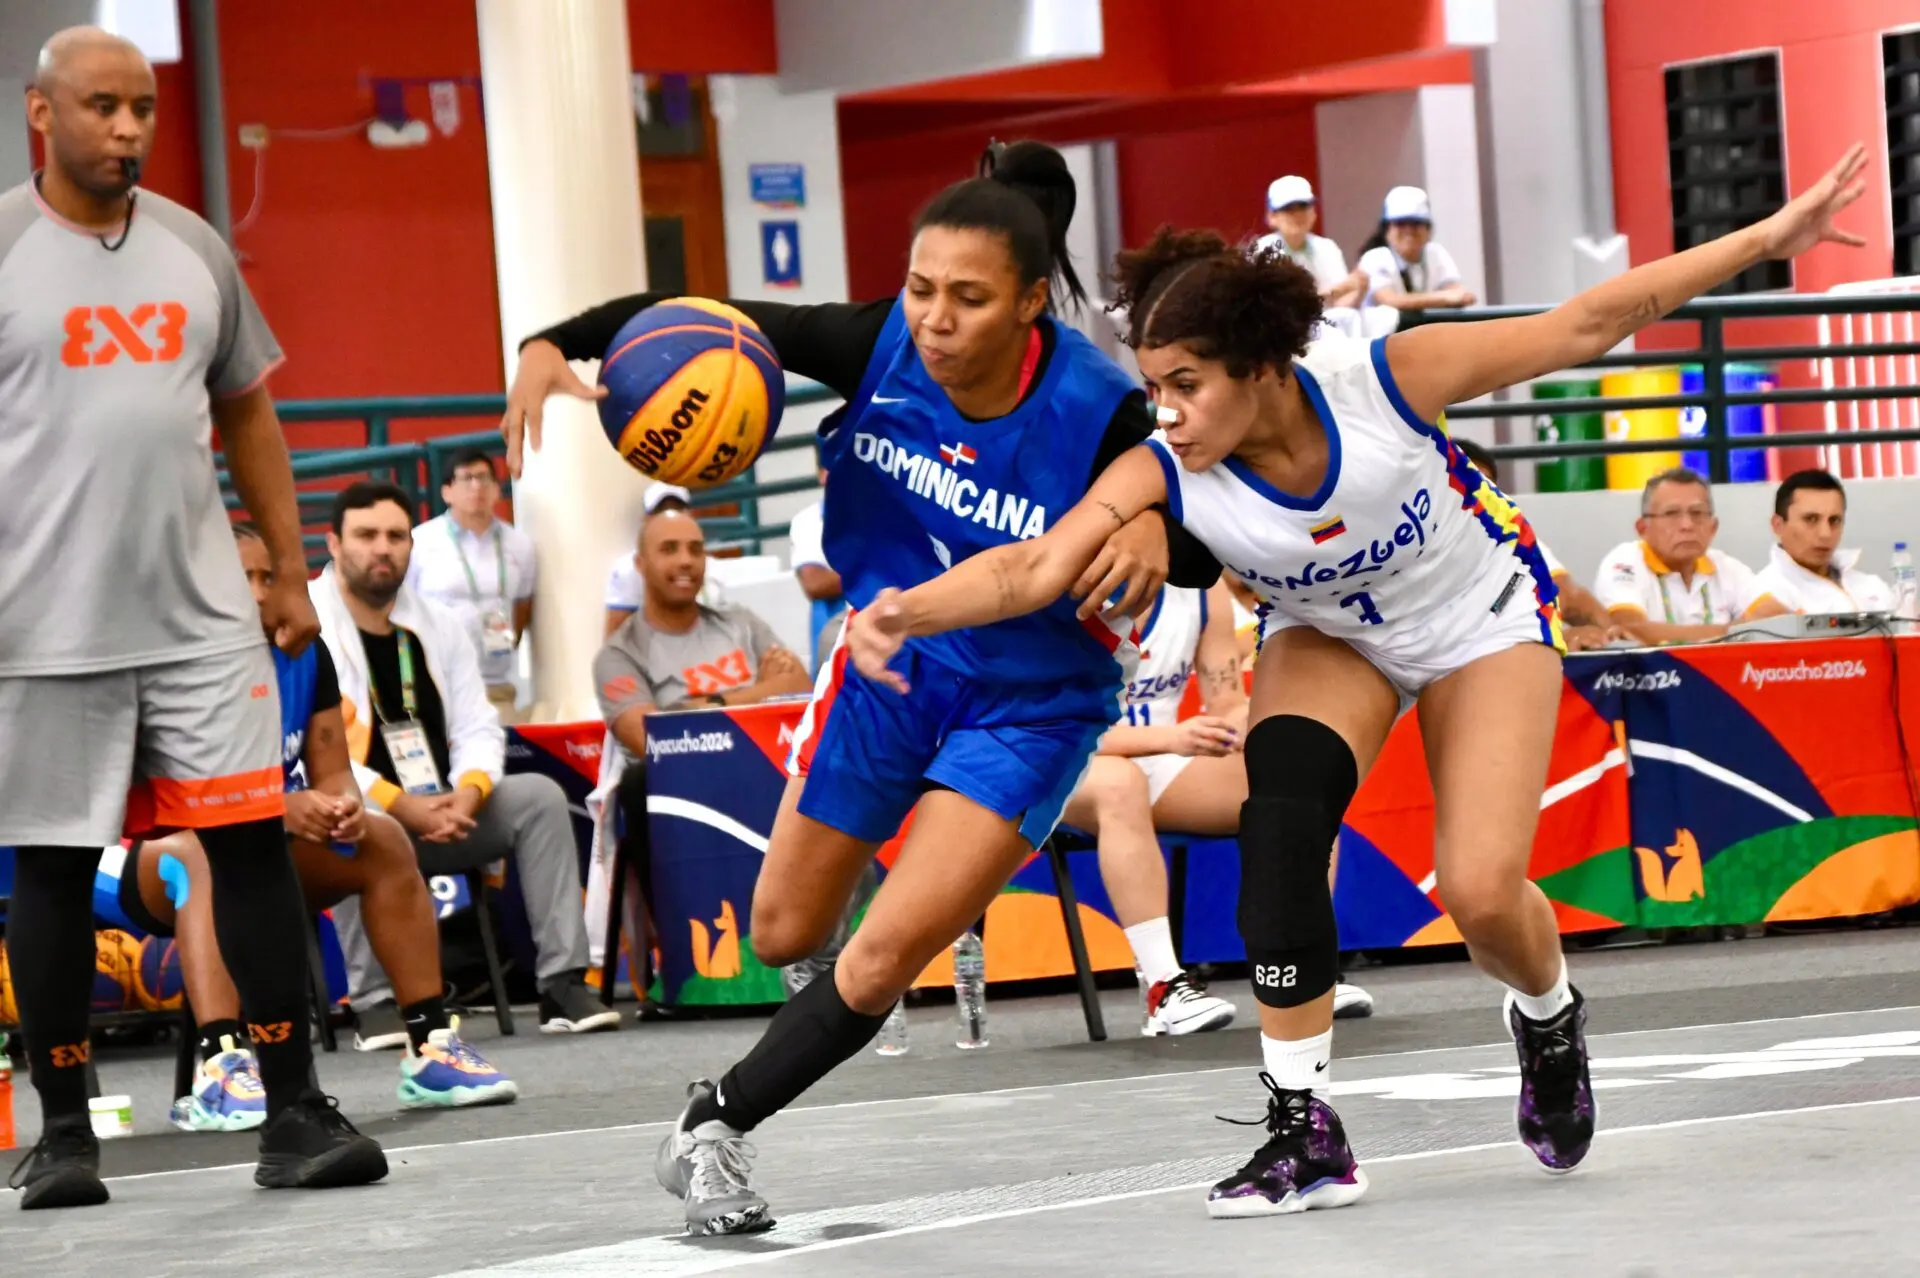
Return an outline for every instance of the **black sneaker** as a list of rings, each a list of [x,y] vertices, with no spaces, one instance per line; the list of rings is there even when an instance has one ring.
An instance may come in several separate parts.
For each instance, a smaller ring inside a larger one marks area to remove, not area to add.
[[[109,1192],[99,1175],[100,1144],[85,1116],[52,1120],[26,1158],[17,1165],[8,1179],[8,1187],[20,1191],[19,1205],[22,1210],[92,1206],[109,1202]]]
[[[361,1134],[339,1110],[337,1100],[309,1088],[291,1106],[269,1119],[261,1129],[260,1157],[255,1176],[256,1185],[267,1188],[330,1188],[368,1184],[386,1177],[389,1167],[379,1143]]]
[[[1570,1006],[1547,1022],[1535,1022],[1522,1015],[1509,993],[1506,1003],[1507,1019],[1517,1047],[1522,1074],[1516,1122],[1522,1141],[1550,1172],[1571,1171],[1587,1155],[1595,1130],[1595,1110],[1584,1031],[1586,1017],[1584,1000],[1576,989]]]
[[[1212,1188],[1208,1198],[1208,1214],[1217,1219],[1293,1213],[1349,1205],[1364,1195],[1369,1181],[1353,1157],[1340,1119],[1330,1106],[1311,1092],[1280,1089],[1269,1074],[1259,1075],[1271,1094],[1265,1124],[1269,1137],[1244,1167]],[[1261,1125],[1256,1122],[1225,1119],[1238,1125]]]
[[[541,993],[539,1004],[540,1030],[546,1034],[581,1033],[619,1029],[621,1018],[617,1011],[607,1006],[587,984],[583,974],[575,971]]]

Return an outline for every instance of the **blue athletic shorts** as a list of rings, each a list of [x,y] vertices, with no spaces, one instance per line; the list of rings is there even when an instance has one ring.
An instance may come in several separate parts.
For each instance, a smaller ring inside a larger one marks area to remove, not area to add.
[[[958,674],[908,648],[899,663],[912,688],[907,696],[868,681],[850,668],[844,646],[837,645],[819,673],[813,698],[795,734],[787,765],[789,775],[808,778],[798,807],[801,814],[859,839],[877,843],[894,837],[918,798],[929,788],[949,788],[1004,818],[1018,821],[1020,837],[1036,849],[1051,833],[1087,769],[1099,741],[1118,714],[1120,687],[1094,694],[1088,689],[981,683]]]

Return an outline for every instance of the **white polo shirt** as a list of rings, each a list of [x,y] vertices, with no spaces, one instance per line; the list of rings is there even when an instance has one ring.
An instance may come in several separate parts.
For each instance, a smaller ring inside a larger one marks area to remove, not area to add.
[[[1288,246],[1278,231],[1261,236],[1255,243],[1256,254],[1277,248],[1295,263],[1308,271],[1323,291],[1344,281],[1350,274],[1342,251],[1337,244],[1329,238],[1309,233],[1302,248],[1297,251]]]
[[[513,682],[513,652],[497,638],[489,642],[487,632],[490,619],[497,637],[500,617],[505,619],[510,631],[513,604],[532,599],[537,584],[537,559],[532,537],[499,518],[484,532],[475,533],[456,522],[450,513],[426,521],[413,529],[413,548],[407,581],[416,593],[455,612],[471,634],[486,684],[500,687]]]
[[[1363,304],[1368,307],[1379,306],[1377,295],[1382,288],[1420,293],[1433,292],[1461,283],[1461,273],[1450,253],[1437,242],[1429,241],[1424,247],[1420,261],[1405,263],[1391,248],[1384,245],[1367,251],[1359,259],[1358,268],[1368,276],[1368,292]]]
[[[1632,610],[1655,622],[1686,625],[1734,623],[1744,617],[1767,596],[1757,577],[1744,563],[1713,547],[1694,563],[1692,585],[1685,584],[1680,573],[1664,564],[1643,540],[1633,540],[1620,545],[1603,557],[1594,593],[1610,614],[1618,610]]]
[[[1792,559],[1778,543],[1771,550],[1769,565],[1758,574],[1758,581],[1764,592],[1778,600],[1782,606],[1797,614],[1824,614],[1858,612],[1892,612],[1895,602],[1893,588],[1881,578],[1854,568],[1862,552],[1857,549],[1841,549],[1834,551],[1830,572],[1825,575],[1813,573]]]
[[[823,520],[824,500],[812,503],[795,514],[789,524],[790,568],[795,571],[804,566],[830,567],[823,548]]]

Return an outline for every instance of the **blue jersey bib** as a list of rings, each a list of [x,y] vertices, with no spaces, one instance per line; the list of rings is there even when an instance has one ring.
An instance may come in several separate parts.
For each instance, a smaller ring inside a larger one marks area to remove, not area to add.
[[[824,550],[842,578],[847,600],[855,609],[867,606],[882,588],[917,586],[984,549],[1038,536],[1086,494],[1094,458],[1122,399],[1136,389],[1126,375],[1078,332],[1051,320],[1056,343],[1039,383],[1012,413],[980,423],[963,417],[924,369],[896,300],[855,397],[821,427],[821,454],[830,475],[824,513]],[[908,641],[921,655],[979,681],[1083,686],[1109,699],[1133,650],[1124,630],[1075,618],[1076,601],[1067,595],[1037,613],[996,624]]]
[[[312,718],[317,679],[317,654],[312,644],[298,657],[290,657],[277,647],[270,648],[275,663],[283,732],[283,780],[285,791],[305,789],[305,777],[295,777],[302,762],[307,728]]]

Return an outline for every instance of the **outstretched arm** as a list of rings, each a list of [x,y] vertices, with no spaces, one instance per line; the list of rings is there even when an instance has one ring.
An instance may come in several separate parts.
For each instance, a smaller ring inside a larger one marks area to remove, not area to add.
[[[906,681],[886,666],[907,638],[978,626],[1032,613],[1059,599],[1094,560],[1110,536],[1148,507],[1167,498],[1164,474],[1148,445],[1141,445],[1107,468],[1082,500],[1041,536],[978,553],[928,582],[903,592],[886,590],[848,622],[846,645],[860,673],[905,692]]]
[[[1432,421],[1447,407],[1555,370],[1580,366],[1694,298],[1762,260],[1792,258],[1825,241],[1858,247],[1865,241],[1832,225],[1834,216],[1858,198],[1865,186],[1858,179],[1867,162],[1866,147],[1857,145],[1816,184],[1768,218],[1710,242],[1636,268],[1576,296],[1547,313],[1513,319],[1425,325],[1387,338],[1386,351],[1393,376],[1410,408],[1424,420]]]

